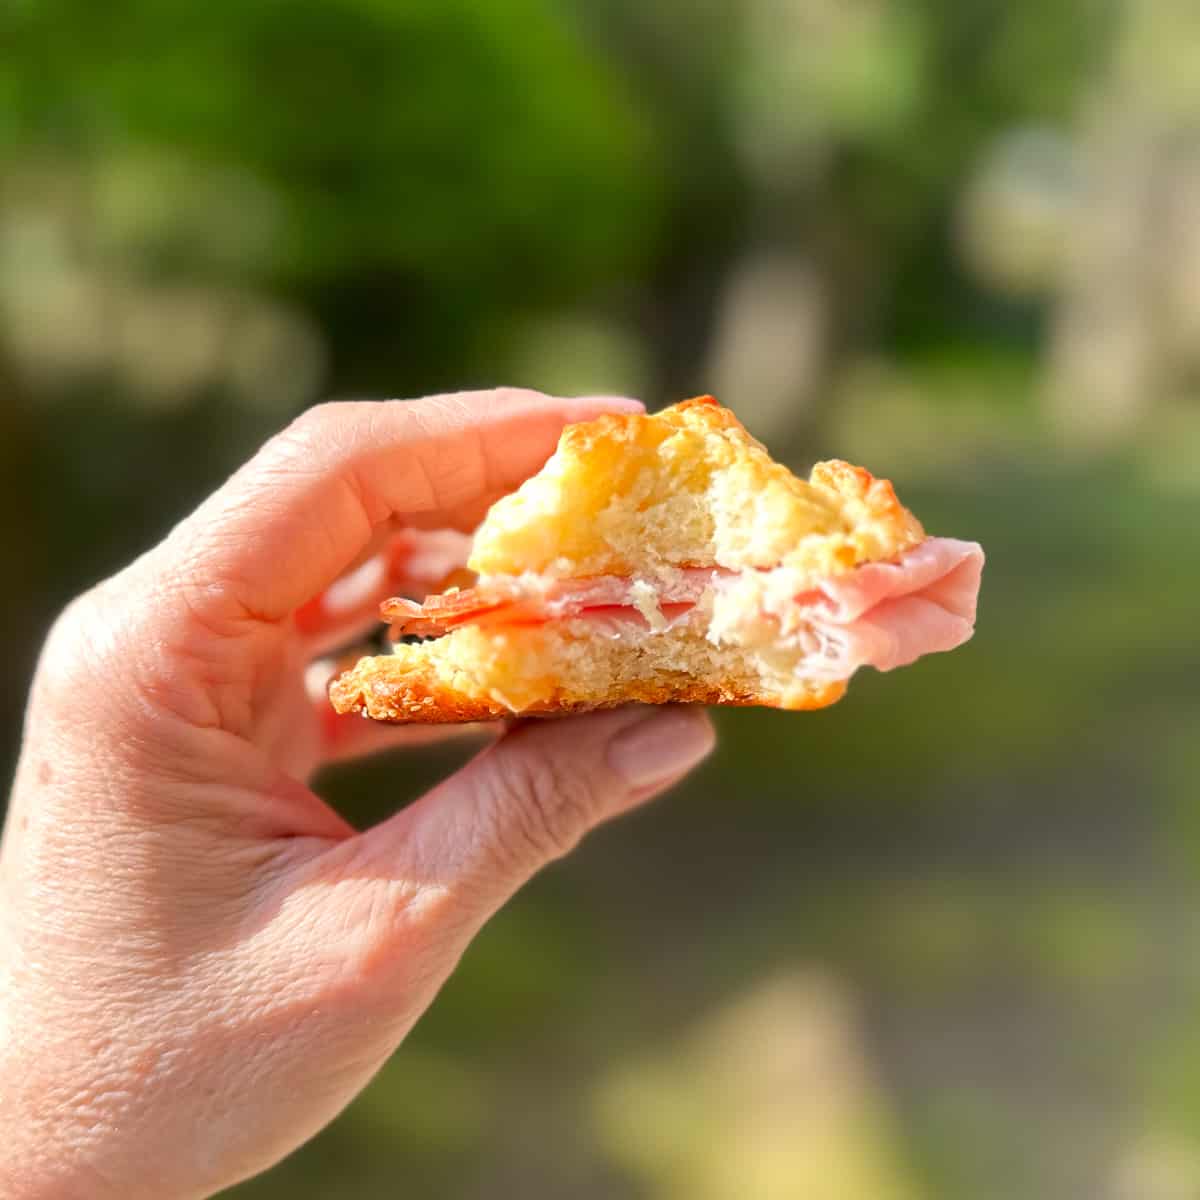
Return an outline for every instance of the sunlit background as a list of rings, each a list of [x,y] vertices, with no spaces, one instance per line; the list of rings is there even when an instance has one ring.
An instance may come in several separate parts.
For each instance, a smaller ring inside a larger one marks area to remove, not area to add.
[[[889,677],[865,673],[838,707],[823,714],[720,713],[723,749],[699,777],[651,810],[605,830],[533,885],[485,931],[407,1046],[333,1128],[266,1177],[235,1191],[240,1200],[413,1196],[468,1200],[1191,1200],[1200,1195],[1200,545],[1200,10],[1184,0],[381,0],[12,0],[0,8],[0,530],[4,579],[0,768],[11,769],[25,690],[42,632],[63,601],[149,544],[294,413],[326,395],[408,395],[505,382],[570,393],[629,392],[658,405],[711,390],[795,466],[835,453],[890,477],[933,532],[980,539],[990,553],[977,638],[967,648]],[[360,823],[402,804],[455,761],[447,754],[392,759],[329,776],[326,790]]]

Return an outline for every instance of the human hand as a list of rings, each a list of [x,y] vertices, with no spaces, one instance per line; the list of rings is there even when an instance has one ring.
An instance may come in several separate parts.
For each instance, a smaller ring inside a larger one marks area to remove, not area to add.
[[[323,1127],[364,1086],[424,1011],[480,926],[533,872],[570,849],[588,829],[665,789],[711,749],[712,729],[699,711],[633,709],[515,726],[426,796],[369,831],[356,832],[303,782],[321,763],[431,734],[337,717],[304,687],[309,664],[370,619],[378,594],[348,603],[329,587],[353,565],[384,549],[396,529],[472,528],[491,502],[540,467],[566,422],[638,406],[626,400],[562,400],[506,390],[421,401],[323,405],[303,415],[148,554],[72,603],[53,628],[36,674],[0,859],[0,1192],[11,1200],[168,1200],[206,1196],[264,1169]]]

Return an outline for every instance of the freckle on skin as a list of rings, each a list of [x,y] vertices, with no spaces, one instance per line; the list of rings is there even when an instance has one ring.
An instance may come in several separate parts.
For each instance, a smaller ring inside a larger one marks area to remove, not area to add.
[[[44,760],[39,763],[37,770],[37,779],[39,784],[46,787],[54,782],[54,774],[50,764]]]

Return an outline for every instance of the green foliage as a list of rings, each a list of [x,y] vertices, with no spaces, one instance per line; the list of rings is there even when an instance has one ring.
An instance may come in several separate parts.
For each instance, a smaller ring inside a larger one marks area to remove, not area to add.
[[[473,283],[492,293],[516,269],[529,296],[603,278],[632,261],[654,225],[653,140],[646,115],[635,110],[614,73],[586,53],[549,0],[478,3],[463,0],[294,2],[126,3],[99,6],[78,0],[51,0],[10,13],[9,46],[0,75],[9,103],[6,144],[11,155],[33,147],[101,162],[126,152],[168,155],[167,178],[130,180],[151,207],[187,218],[189,200],[178,207],[169,172],[197,166],[248,173],[281,208],[282,230],[271,264],[280,279],[327,280],[359,271],[408,273],[453,289]],[[211,185],[221,218],[220,176]]]

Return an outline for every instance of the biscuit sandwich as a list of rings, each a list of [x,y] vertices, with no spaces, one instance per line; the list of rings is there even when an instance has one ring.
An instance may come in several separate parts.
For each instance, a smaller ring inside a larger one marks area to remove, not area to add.
[[[459,585],[420,600],[397,596],[381,606],[396,643],[391,654],[363,658],[330,684],[333,708],[387,722],[461,722],[605,708],[629,702],[767,706],[795,710],[823,708],[841,698],[853,673],[866,665],[885,672],[968,641],[973,631],[984,554],[976,543],[928,536],[887,482],[842,461],[819,462],[805,481],[774,460],[731,413],[707,396],[648,415],[609,415],[565,428],[557,450],[539,473],[492,507],[475,534]]]

